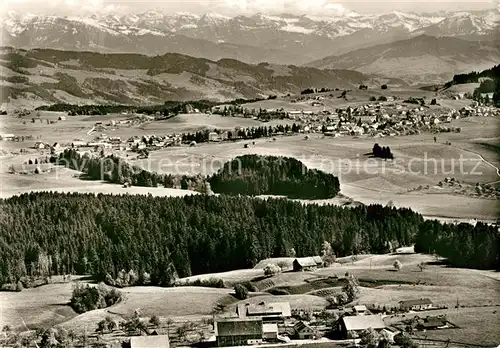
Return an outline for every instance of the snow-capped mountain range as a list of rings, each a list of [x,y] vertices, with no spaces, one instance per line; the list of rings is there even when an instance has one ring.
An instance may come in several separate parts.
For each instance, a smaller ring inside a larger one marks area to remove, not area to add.
[[[290,14],[241,16],[229,17],[213,13],[199,15],[188,13],[167,14],[153,11],[124,16],[91,14],[74,17],[47,16],[9,12],[5,13],[0,24],[4,44],[24,48],[50,48],[74,50],[88,50],[104,52],[130,52],[155,55],[173,52],[211,59],[232,58],[252,63],[265,61],[284,64],[302,64],[328,56],[343,54],[356,49],[410,38],[420,35],[447,36],[476,41],[486,41],[499,40],[500,26],[500,13],[497,9],[477,12],[422,14],[395,12],[377,15],[363,15],[352,12],[328,18],[308,15],[299,16]]]

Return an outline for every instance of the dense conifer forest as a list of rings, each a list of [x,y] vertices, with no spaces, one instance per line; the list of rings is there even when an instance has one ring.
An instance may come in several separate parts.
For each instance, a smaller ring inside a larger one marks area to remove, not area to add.
[[[253,195],[283,195],[292,198],[317,199],[331,198],[336,196],[340,190],[338,178],[318,170],[307,169],[301,162],[293,158],[252,155],[239,156],[230,162],[226,163],[220,171],[207,178],[200,175],[193,176],[165,174],[150,172],[136,166],[131,165],[119,157],[111,155],[106,157],[102,156],[81,155],[76,149],[65,149],[56,160],[58,164],[83,172],[83,178],[91,180],[102,180],[117,184],[127,183],[134,186],[153,187],[160,185],[166,188],[188,189],[204,193],[210,192],[208,183],[210,183],[212,190],[217,193]]]
[[[285,199],[271,199],[265,200],[247,197],[197,195],[182,197],[122,196],[82,194],[30,193],[0,201],[0,284],[17,282],[22,276],[43,276],[59,274],[91,274],[104,281],[108,277],[116,278],[121,270],[132,271],[140,277],[147,274],[152,284],[170,286],[177,276],[184,277],[190,275],[251,267],[264,258],[285,255],[293,247],[298,256],[319,254],[324,241],[329,241],[338,257],[354,253],[384,253],[397,246],[409,245],[416,240],[419,249],[447,253],[451,262],[459,265],[487,268],[499,267],[497,227],[491,227],[478,223],[476,227],[465,225],[442,225],[436,222],[425,222],[421,216],[408,209],[398,209],[378,205],[347,208],[303,204]],[[450,245],[454,246],[449,251],[444,249]]]
[[[449,264],[458,267],[485,269],[495,269],[500,270],[500,234],[497,226],[489,226],[479,222],[475,227],[470,224],[464,223],[457,226],[442,224],[436,221],[425,221],[419,228],[416,238],[415,251],[424,253],[435,252],[441,256],[446,257]]]
[[[265,194],[286,196],[292,198],[317,199],[323,199],[335,197],[340,191],[339,179],[331,174],[316,170],[307,168],[298,160],[293,158],[252,155],[240,156],[225,164],[223,168],[209,179],[212,190],[217,193],[251,195],[260,195]]]
[[[133,186],[154,187],[161,185],[166,188],[170,188],[187,189],[196,191],[205,192],[206,180],[200,175],[194,176],[163,174],[147,171],[137,166],[131,165],[121,158],[113,155],[105,156],[94,156],[86,154],[82,155],[76,149],[65,149],[56,160],[57,164],[82,172],[82,178],[89,180],[101,180],[117,184],[123,184],[127,183]]]

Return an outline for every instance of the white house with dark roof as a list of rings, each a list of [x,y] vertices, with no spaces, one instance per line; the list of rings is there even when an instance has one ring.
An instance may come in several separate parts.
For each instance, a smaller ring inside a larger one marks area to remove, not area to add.
[[[432,308],[433,304],[433,302],[428,298],[423,298],[419,299],[402,301],[399,302],[401,310],[415,310],[413,311],[420,310],[424,310]]]
[[[281,322],[286,319],[291,317],[291,308],[289,302],[278,302],[268,303],[262,302],[257,304],[247,303],[242,303],[238,304],[237,309],[237,314],[240,319],[251,318],[261,318],[264,322],[268,323],[275,322],[273,323]]]

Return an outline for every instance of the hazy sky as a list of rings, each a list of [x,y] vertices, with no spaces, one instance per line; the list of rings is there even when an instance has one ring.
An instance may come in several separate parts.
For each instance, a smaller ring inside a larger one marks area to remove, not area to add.
[[[102,12],[122,14],[147,11],[151,9],[158,10],[168,13],[183,12],[191,12],[198,13],[215,12],[229,15],[238,14],[271,13],[313,14],[317,15],[340,14],[351,11],[362,13],[372,13],[389,12],[393,10],[421,12],[470,10],[478,10],[490,8],[499,8],[499,0],[483,0],[469,1],[453,0],[437,1],[387,0],[383,1],[373,0],[206,0],[202,1],[186,0],[163,0],[149,1],[127,0],[0,0],[2,11],[9,10],[45,14],[69,15],[87,12]]]

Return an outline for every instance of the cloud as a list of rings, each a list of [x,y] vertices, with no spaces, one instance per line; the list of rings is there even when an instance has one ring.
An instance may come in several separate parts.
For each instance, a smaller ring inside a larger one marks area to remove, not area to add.
[[[72,15],[82,13],[113,13],[121,10],[122,9],[114,4],[105,4],[103,0],[2,0],[0,9],[3,11],[7,11],[28,12],[38,14]]]
[[[249,15],[257,13],[270,14],[279,14],[286,13],[302,15],[306,14],[321,17],[344,15],[352,11],[363,12],[388,12],[392,10],[412,11],[425,9],[429,11],[436,10],[453,10],[459,7],[466,8],[472,8],[498,5],[500,0],[442,0],[438,2],[431,0],[285,0],[137,0],[0,0],[0,9],[40,14],[75,15],[82,13],[103,13],[114,14],[137,13],[152,10],[159,10],[166,13],[185,12],[191,12],[200,14],[214,12],[231,16],[240,14]]]
[[[337,2],[325,0],[276,0],[272,1],[268,0],[232,0],[218,1],[216,0],[212,2],[212,7],[220,11],[248,14],[256,13],[277,14],[285,13],[300,14],[325,15],[342,14],[347,12],[346,8],[341,4]]]

